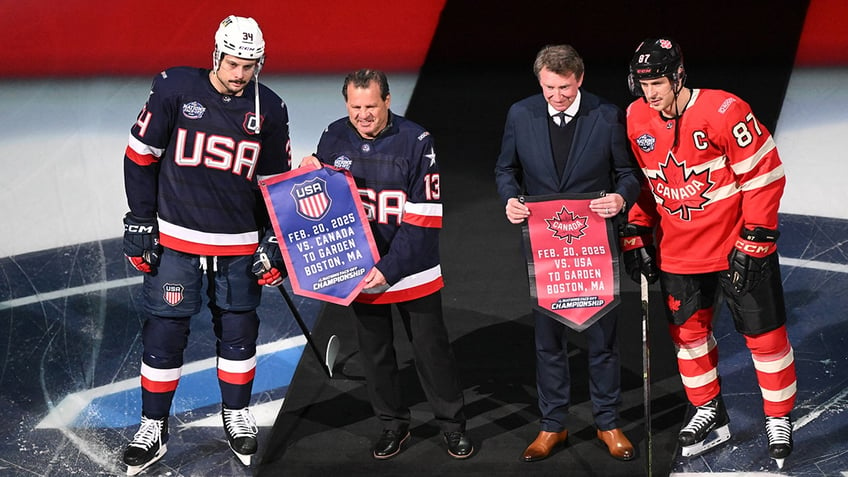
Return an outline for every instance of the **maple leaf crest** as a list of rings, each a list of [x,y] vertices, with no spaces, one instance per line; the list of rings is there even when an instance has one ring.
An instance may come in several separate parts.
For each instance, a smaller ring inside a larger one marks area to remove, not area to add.
[[[693,169],[687,169],[684,164],[677,161],[673,154],[669,153],[665,163],[660,165],[662,173],[656,177],[652,179],[654,193],[661,199],[662,205],[671,215],[678,214],[682,220],[690,221],[692,211],[703,210],[705,204],[710,201],[706,194],[714,184],[710,179],[710,172],[709,168],[697,174]]]
[[[681,304],[680,300],[676,299],[671,295],[668,295],[667,300],[667,306],[670,311],[675,312],[679,311]]]
[[[568,210],[563,206],[560,211],[555,214],[553,218],[548,219],[544,219],[547,225],[547,230],[553,232],[552,236],[561,240],[565,240],[569,244],[578,239],[584,235],[584,230],[588,227],[587,223],[588,217],[580,217]]]

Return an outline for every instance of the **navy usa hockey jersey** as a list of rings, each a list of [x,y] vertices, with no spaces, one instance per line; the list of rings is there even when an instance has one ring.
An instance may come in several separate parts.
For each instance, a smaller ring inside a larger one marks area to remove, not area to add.
[[[381,293],[361,293],[354,301],[369,303],[393,303],[411,300],[431,294],[443,287],[439,256],[439,233],[442,222],[439,169],[435,159],[433,140],[428,132],[414,122],[390,113],[388,125],[375,139],[365,139],[359,135],[347,117],[331,123],[321,136],[315,156],[326,164],[350,170],[355,180],[381,257],[376,266],[384,276],[390,287]]]
[[[279,174],[290,169],[290,151],[287,107],[278,95],[264,85],[260,85],[261,130],[258,137],[250,127],[256,119],[254,89],[258,83],[252,81],[244,88],[242,97],[219,94],[209,81],[209,69],[178,67],[161,72],[154,80],[148,99],[131,130],[124,160],[125,187],[130,212],[138,218],[158,218],[161,245],[187,253],[210,256],[248,255],[255,251],[258,241],[258,230],[270,223],[256,178]]]

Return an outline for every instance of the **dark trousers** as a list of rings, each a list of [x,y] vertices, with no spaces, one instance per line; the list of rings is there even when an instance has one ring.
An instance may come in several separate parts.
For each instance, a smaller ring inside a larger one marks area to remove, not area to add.
[[[219,367],[218,380],[223,404],[236,410],[249,405],[252,393],[259,319],[255,310],[260,303],[261,289],[251,271],[253,256],[201,257],[165,248],[156,273],[144,275],[144,305],[147,315],[142,332],[143,353],[142,358],[142,413],[149,418],[161,418],[170,415],[173,397],[182,372],[184,351],[188,344],[191,316],[199,312],[202,304],[203,280],[205,273],[208,304],[211,311]],[[224,360],[230,364],[226,372],[220,366]]]
[[[539,407],[541,414],[540,426],[542,431],[559,432],[566,428],[566,418],[571,399],[570,393],[571,381],[568,357],[568,331],[565,325],[550,317],[534,310],[537,366],[537,386]],[[620,388],[620,361],[617,340],[617,310],[613,310],[581,333],[587,338],[589,387],[595,425],[601,430],[610,430],[618,427],[618,407],[621,401]]]
[[[416,368],[421,385],[442,432],[465,431],[464,400],[453,353],[444,324],[442,312],[441,293],[437,292],[428,296],[406,302],[396,303],[408,339],[412,345]],[[359,346],[369,397],[374,411],[385,429],[400,431],[410,427],[410,411],[403,399],[394,341],[394,330],[391,305],[374,305],[354,303],[352,307],[356,315]]]

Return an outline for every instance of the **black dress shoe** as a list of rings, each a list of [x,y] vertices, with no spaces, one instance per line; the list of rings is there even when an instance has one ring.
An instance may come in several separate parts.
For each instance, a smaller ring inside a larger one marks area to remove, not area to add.
[[[392,457],[400,452],[404,444],[410,436],[408,429],[402,429],[398,431],[387,429],[385,429],[374,446],[373,451],[373,457],[376,459],[387,459]]]
[[[464,459],[470,457],[474,450],[473,444],[464,432],[454,431],[456,432],[448,432],[444,433],[444,438],[447,445],[448,454],[457,459]]]

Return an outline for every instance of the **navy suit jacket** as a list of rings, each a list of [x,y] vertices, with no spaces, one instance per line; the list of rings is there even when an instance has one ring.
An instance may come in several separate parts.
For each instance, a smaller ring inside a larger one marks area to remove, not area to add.
[[[622,195],[628,207],[636,201],[640,186],[640,172],[629,147],[624,116],[621,109],[597,96],[582,90],[579,113],[572,121],[577,121],[574,139],[567,164],[561,176],[557,176],[549,133],[549,122],[547,104],[542,94],[531,96],[512,105],[507,115],[501,150],[495,169],[496,181],[498,192],[504,203],[510,198],[522,195],[540,195],[562,193],[616,192]]]
[[[523,194],[534,196],[561,193],[615,192],[621,194],[629,206],[636,200],[640,187],[639,170],[629,148],[623,114],[620,109],[596,96],[581,90],[581,100],[578,114],[574,119],[576,128],[567,164],[561,175],[557,175],[550,138],[547,103],[541,94],[524,99],[512,105],[508,112],[501,150],[495,169],[498,192],[504,202]],[[566,326],[534,310],[539,406],[542,417],[540,424],[543,431],[558,432],[565,428],[570,397],[570,376],[567,351],[564,345]],[[589,350],[589,372],[593,377],[593,385],[590,391],[595,422],[599,429],[606,430],[619,427],[617,408],[620,403],[620,365],[617,352],[616,329],[617,314],[613,311],[584,330]],[[627,217],[620,213],[616,220],[623,220]]]

